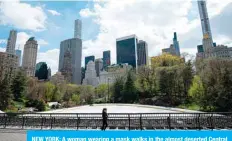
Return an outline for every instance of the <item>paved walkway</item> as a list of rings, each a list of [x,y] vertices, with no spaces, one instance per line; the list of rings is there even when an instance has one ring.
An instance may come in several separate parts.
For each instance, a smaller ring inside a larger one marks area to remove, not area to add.
[[[24,130],[16,130],[4,129],[0,129],[0,141],[26,141],[26,131]]]

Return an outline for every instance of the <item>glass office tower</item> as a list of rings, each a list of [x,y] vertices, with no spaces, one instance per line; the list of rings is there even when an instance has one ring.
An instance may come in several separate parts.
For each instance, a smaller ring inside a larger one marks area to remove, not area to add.
[[[133,68],[137,68],[137,46],[138,40],[136,36],[137,35],[130,35],[132,36],[121,37],[123,38],[118,38],[116,41],[116,48],[117,52],[116,50],[117,56],[117,64],[126,63],[127,63],[133,67]]]
[[[106,69],[107,67],[107,66],[111,65],[111,60],[110,51],[104,51],[103,54],[103,68]]]

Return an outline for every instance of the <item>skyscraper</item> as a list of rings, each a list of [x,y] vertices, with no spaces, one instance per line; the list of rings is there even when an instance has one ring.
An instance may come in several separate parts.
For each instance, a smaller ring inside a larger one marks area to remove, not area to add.
[[[70,83],[79,84],[81,84],[81,67],[82,49],[82,40],[78,38],[71,38],[73,39],[68,39],[61,42],[60,47],[59,64],[59,71],[62,72],[62,75],[65,75],[66,79],[70,81]]]
[[[94,63],[95,59],[95,56],[86,56],[85,59],[85,70],[86,68],[86,67],[89,61],[93,61]]]
[[[97,76],[98,78],[100,74],[100,73],[103,69],[103,61],[100,57],[99,59],[96,59],[95,62],[95,68]]]
[[[40,67],[44,64],[46,64],[46,62],[40,62],[36,64],[36,71],[39,71]]]
[[[138,40],[136,36],[137,35],[132,35],[128,36],[116,39],[116,46],[117,64],[126,63],[127,63],[133,67],[133,68],[137,68],[137,46]]]
[[[103,54],[103,68],[106,69],[107,67],[107,66],[111,65],[111,58],[110,51],[104,51]]]
[[[51,68],[49,66],[48,71],[48,80],[52,79],[51,78]]]
[[[177,39],[177,34],[178,33],[174,32],[173,45],[177,56],[180,56],[180,54],[179,41]]]
[[[202,29],[203,35],[203,47],[205,51],[208,47],[209,48],[213,47],[213,41],[211,31],[208,15],[206,4],[206,1],[205,0],[202,0],[198,1],[198,6],[201,22]]]
[[[144,41],[140,40],[137,46],[137,50],[138,60],[138,66],[147,65],[148,65],[148,50],[147,43]]]
[[[74,32],[74,38],[78,38],[81,39],[82,37],[82,24],[81,20],[77,19],[75,21],[74,29],[75,27]]]
[[[18,66],[21,66],[21,53],[22,51],[18,49],[14,51],[16,52],[16,54],[18,57]]]
[[[8,53],[15,54],[15,48],[17,36],[17,31],[15,30],[11,30],[10,33],[7,43],[6,53],[7,52]]]
[[[180,56],[180,52],[179,43],[177,39],[177,35],[175,31],[174,33],[173,44],[171,44],[169,48],[166,48],[162,49],[162,53],[168,53],[172,55]]]
[[[33,38],[35,37],[30,37],[32,38],[29,38],[24,47],[23,58],[22,66],[25,71],[27,76],[35,76],[35,68],[37,56],[38,46],[37,41]]]
[[[0,52],[0,82],[2,77],[1,76],[5,76],[5,74],[8,74],[11,79],[15,74],[14,72],[17,70],[18,66],[18,56],[14,54],[4,52]]]
[[[85,73],[85,78],[83,80],[83,85],[91,85],[95,87],[99,84],[99,79],[96,75],[95,64],[92,60],[88,62],[87,67]]]

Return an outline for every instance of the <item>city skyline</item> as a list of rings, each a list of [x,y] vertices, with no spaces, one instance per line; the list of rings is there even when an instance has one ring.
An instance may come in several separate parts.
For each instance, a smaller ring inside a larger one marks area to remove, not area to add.
[[[149,56],[154,56],[160,54],[163,48],[167,48],[172,41],[171,39],[174,31],[178,32],[178,39],[180,42],[180,48],[181,52],[187,52],[195,55],[197,51],[197,47],[196,46],[202,43],[202,33],[197,1],[188,2],[190,1],[183,2],[182,0],[181,8],[175,9],[181,2],[173,2],[173,8],[169,11],[176,11],[176,14],[167,15],[164,10],[158,11],[155,10],[159,4],[155,2],[131,2],[132,7],[125,2],[122,2],[120,6],[126,9],[122,11],[116,11],[118,5],[112,6],[112,2],[107,2],[104,4],[100,4],[96,2],[73,2],[60,4],[55,2],[48,3],[46,2],[40,2],[45,5],[45,6],[38,10],[34,7],[39,6],[39,2],[17,2],[16,1],[14,6],[9,3],[5,3],[0,6],[2,17],[5,24],[0,23],[0,29],[2,32],[0,36],[0,50],[4,52],[10,29],[14,29],[18,31],[16,46],[20,45],[20,49],[22,49],[27,40],[32,36],[35,36],[39,44],[37,62],[46,61],[51,68],[53,75],[58,70],[59,50],[59,43],[64,40],[72,37],[74,31],[73,26],[75,19],[81,19],[83,27],[82,28],[83,45],[82,66],[84,61],[85,56],[93,55],[97,58],[102,58],[102,52],[106,50],[111,50],[111,56],[112,64],[116,62],[115,39],[132,34],[136,34],[141,40],[147,41],[149,48]],[[232,4],[226,1],[218,2],[207,1],[207,7],[214,41],[218,44],[230,45],[228,46],[231,47],[232,43],[231,33],[229,33],[230,29],[231,10]],[[32,24],[22,24],[9,13],[3,10],[13,6],[15,10],[20,9],[20,13],[25,15],[21,21],[27,21]],[[136,7],[142,12],[137,13],[137,18],[129,11]],[[117,22],[113,19],[119,14],[123,15],[120,20],[122,22]],[[93,5],[97,5],[107,11],[103,13]],[[32,11],[35,15],[26,15],[25,10]],[[139,7],[142,3],[146,6],[147,12]],[[170,3],[164,1],[161,3],[164,7]],[[29,8],[22,11],[25,6],[29,6]],[[164,21],[163,17],[170,17]],[[146,16],[150,11],[152,15]],[[38,20],[34,17],[41,16]],[[161,13],[162,17],[157,16]],[[95,18],[100,17],[99,21]],[[130,15],[131,19],[126,16]],[[70,8],[70,12],[66,10]],[[72,14],[74,10],[76,14]],[[122,13],[128,13],[128,15]]]

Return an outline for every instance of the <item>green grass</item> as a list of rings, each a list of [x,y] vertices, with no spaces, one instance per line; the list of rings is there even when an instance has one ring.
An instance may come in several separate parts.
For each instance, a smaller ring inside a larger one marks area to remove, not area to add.
[[[18,107],[24,108],[25,106],[23,102],[19,102],[15,101],[13,102],[15,107],[20,108]]]
[[[178,108],[186,109],[191,110],[198,110],[199,111],[200,110],[200,106],[196,105],[198,104],[192,103],[191,104],[187,104],[179,105]]]

